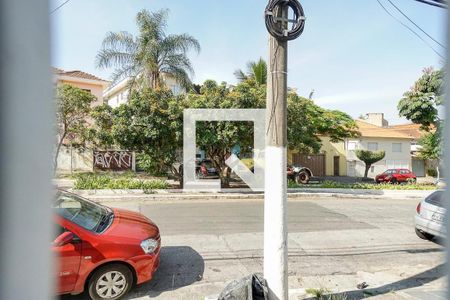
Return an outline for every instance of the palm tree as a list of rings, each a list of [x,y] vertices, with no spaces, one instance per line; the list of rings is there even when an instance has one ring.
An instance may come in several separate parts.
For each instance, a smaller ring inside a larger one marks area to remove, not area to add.
[[[139,35],[135,37],[131,34],[125,31],[119,32],[111,32],[107,33],[103,41],[102,46],[96,57],[96,65],[100,68],[115,68],[112,77],[113,83],[126,78],[131,78],[131,83],[132,87],[136,85],[154,88],[159,88],[164,84],[162,80],[163,74],[167,74],[175,79],[181,85],[188,90],[191,85],[190,75],[194,73],[192,65],[187,55],[191,49],[200,52],[200,46],[198,41],[193,37],[187,34],[176,35],[170,34],[166,34],[168,10],[161,10],[157,12],[150,12],[144,9],[137,14],[136,20],[139,31]]]
[[[239,81],[244,81],[251,78],[255,80],[258,84],[262,85],[267,83],[267,64],[261,57],[257,62],[251,61],[247,63],[247,72],[245,72],[240,69],[236,70],[234,74]]]

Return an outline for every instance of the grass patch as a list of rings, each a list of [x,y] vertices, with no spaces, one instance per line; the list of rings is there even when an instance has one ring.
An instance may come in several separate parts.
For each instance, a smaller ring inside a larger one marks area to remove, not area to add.
[[[323,188],[346,189],[356,189],[379,190],[435,190],[436,186],[433,184],[414,184],[410,183],[406,184],[392,184],[384,183],[380,184],[370,183],[355,183],[351,184],[347,183],[343,183],[332,181],[325,181],[319,184],[300,185],[292,181],[289,181],[288,186],[290,188]]]
[[[323,299],[323,296],[330,291],[326,290],[328,289],[320,288],[321,289],[313,288],[308,288],[304,291],[306,291],[306,293],[311,295],[318,299]]]
[[[254,162],[253,158],[245,158],[241,159],[241,161],[245,166],[246,164],[246,167],[250,169],[254,166]]]
[[[321,288],[319,289],[313,288],[309,288],[305,290],[306,292],[314,297],[319,300],[348,300],[348,299],[347,295],[343,293],[341,294],[328,294],[331,292],[327,289]]]
[[[134,173],[130,172],[116,174],[118,173],[83,173],[77,174],[73,176],[75,180],[74,187],[75,189],[84,190],[107,189],[141,189],[147,191],[158,189],[166,189],[170,186],[166,181],[157,179],[153,180],[140,180],[135,177]]]

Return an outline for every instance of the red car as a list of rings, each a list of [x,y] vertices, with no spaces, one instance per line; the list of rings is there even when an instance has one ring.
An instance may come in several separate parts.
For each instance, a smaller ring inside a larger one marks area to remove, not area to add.
[[[377,183],[394,183],[392,184],[407,182],[416,182],[417,178],[415,174],[414,173],[407,169],[389,169],[383,173],[378,175],[374,178]]]
[[[57,264],[56,280],[57,284],[56,294],[78,294],[87,289],[90,297],[95,300],[106,299],[114,300],[122,298],[133,286],[151,280],[159,265],[161,241],[158,227],[150,220],[138,213],[120,209],[112,209],[95,203],[70,193],[58,191],[53,204],[54,218],[58,231],[52,245],[52,253],[58,259]]]

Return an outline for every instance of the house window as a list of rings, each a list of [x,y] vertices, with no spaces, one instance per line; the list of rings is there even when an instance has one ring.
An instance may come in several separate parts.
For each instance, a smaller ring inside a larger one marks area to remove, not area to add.
[[[398,152],[396,153],[402,152],[402,144],[400,143],[393,143],[392,146],[392,152]]]
[[[390,169],[409,169],[409,165],[408,161],[402,160],[387,160],[387,168]]]
[[[378,149],[378,143],[374,142],[369,142],[368,145],[368,150],[371,151],[377,151]]]
[[[353,151],[356,150],[356,142],[348,142],[348,149],[349,151]]]

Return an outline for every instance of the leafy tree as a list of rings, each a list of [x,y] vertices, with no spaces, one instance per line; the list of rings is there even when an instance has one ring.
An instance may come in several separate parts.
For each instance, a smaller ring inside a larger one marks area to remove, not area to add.
[[[174,77],[182,86],[188,90],[191,86],[191,81],[188,75],[193,74],[192,64],[187,55],[190,50],[200,51],[200,46],[198,41],[193,37],[187,34],[176,35],[170,34],[166,34],[168,11],[162,10],[153,13],[146,10],[142,10],[137,15],[136,20],[139,32],[137,38],[125,31],[119,32],[111,32],[107,33],[103,41],[102,47],[97,56],[97,66],[101,68],[107,68],[116,67],[111,80],[116,81],[130,77],[132,86],[138,84],[142,87],[158,88],[163,85],[162,74],[168,74]]]
[[[206,156],[212,160],[214,166],[218,171],[221,180],[222,186],[226,187],[229,185],[231,169],[224,163],[231,153],[232,146],[238,145],[244,150],[250,151],[253,145],[253,124],[250,122],[197,122],[196,139],[196,145],[206,151]],[[226,83],[218,84],[214,81],[208,80],[202,86],[200,95],[192,94],[188,95],[188,106],[191,108],[219,108],[223,109],[238,108],[259,108],[264,107],[265,99],[264,91],[257,86],[255,81],[247,81],[240,84],[232,90],[227,87]]]
[[[265,85],[267,82],[267,65],[266,61],[261,58],[257,61],[251,61],[247,63],[247,69],[245,73],[242,69],[235,70],[234,74],[240,83],[241,82],[249,79],[253,79],[259,85]]]
[[[180,180],[180,175],[173,165],[177,158],[177,150],[182,148],[182,113],[184,108],[220,108],[224,109],[235,108],[264,108],[266,99],[266,86],[257,84],[254,79],[249,79],[232,88],[228,87],[226,83],[219,84],[214,81],[209,80],[204,83],[197,92],[190,92],[186,98],[173,96],[172,92],[162,89],[155,90],[147,89],[132,92],[129,103],[120,106],[114,109],[106,105],[95,108],[92,114],[96,124],[91,131],[91,136],[95,138],[97,147],[103,147],[108,148],[114,145],[119,147],[137,152],[152,172],[165,172],[169,167]],[[333,141],[356,135],[356,125],[350,117],[342,112],[326,110],[316,105],[310,100],[300,97],[291,91],[288,101],[288,141],[291,148],[311,152],[317,152],[320,148],[320,142],[319,135],[329,135]],[[253,124],[249,122],[197,122],[197,128],[196,145],[206,151],[206,156],[211,159],[219,174],[223,186],[228,186],[230,178],[230,169],[226,166],[225,161],[231,153],[232,147],[239,145],[242,153],[251,153],[253,146]]]
[[[421,145],[421,150],[420,148],[419,156],[424,159],[428,159],[440,161],[443,154],[443,145],[442,136],[441,132],[428,132],[422,136],[419,140],[419,144]],[[438,179],[440,177],[439,162],[436,170]]]
[[[288,96],[288,103],[287,107],[288,111],[287,117],[288,127],[288,147],[292,150],[298,150],[304,153],[318,153],[321,147],[321,143],[320,136],[328,136],[332,142],[337,142],[347,138],[358,136],[357,126],[354,120],[348,115],[342,112],[335,110],[328,110],[316,105],[313,101],[299,96],[292,91]]]
[[[370,167],[375,163],[381,160],[385,157],[385,151],[378,151],[360,150],[356,150],[355,153],[358,159],[364,162],[365,164],[365,169],[364,178],[367,178]]]
[[[403,98],[399,101],[398,108],[400,116],[404,117],[416,124],[420,124],[424,130],[428,131],[438,126],[441,122],[439,115],[438,107],[443,104],[444,90],[444,74],[442,70],[433,70],[433,68],[425,68],[422,75],[408,91],[404,93]]]
[[[348,137],[357,136],[357,126],[351,117],[341,112],[326,110],[316,105],[310,100],[299,96],[294,92],[290,92],[288,99],[288,148],[299,150],[303,152],[318,152],[321,146],[320,135],[326,135],[331,137],[332,141],[338,141]],[[249,122],[197,122],[197,146],[206,151],[207,158],[211,158],[221,177],[222,185],[227,186],[229,182],[229,169],[224,162],[230,154],[230,149],[237,144],[244,150],[250,151],[253,145],[253,125]],[[187,106],[194,108],[264,108],[266,99],[266,86],[257,84],[254,79],[248,79],[230,90],[225,83],[219,84],[213,81],[205,81],[200,94],[189,94]]]
[[[158,90],[145,89],[131,92],[129,103],[123,104],[116,108],[112,108],[105,104],[94,109],[92,116],[95,121],[95,125],[91,132],[91,136],[95,138],[97,146],[107,148],[114,145],[127,150],[134,151],[139,155],[141,160],[145,162],[147,171],[157,174],[165,174],[169,168],[175,175],[179,176],[178,170],[172,166],[176,160],[177,151],[182,145],[182,113],[184,105],[182,97],[175,97],[169,90]]]
[[[56,148],[54,158],[54,168],[56,171],[60,150],[64,142],[70,139],[72,144],[77,147],[83,147],[86,143],[87,119],[91,110],[91,104],[96,99],[95,96],[88,92],[68,84],[64,84],[57,87],[56,94],[56,122],[57,137]]]
[[[444,98],[444,79],[445,73],[441,70],[433,70],[433,68],[426,68],[423,72],[422,76],[416,81],[409,91],[405,92],[402,99],[399,101],[398,108],[400,116],[404,117],[416,124],[421,124],[421,129],[427,132],[418,142],[423,147],[420,151],[420,156],[425,159],[435,159],[439,162],[437,168],[439,178],[439,167],[443,149],[442,132],[444,123],[439,114],[440,107],[442,107]]]

